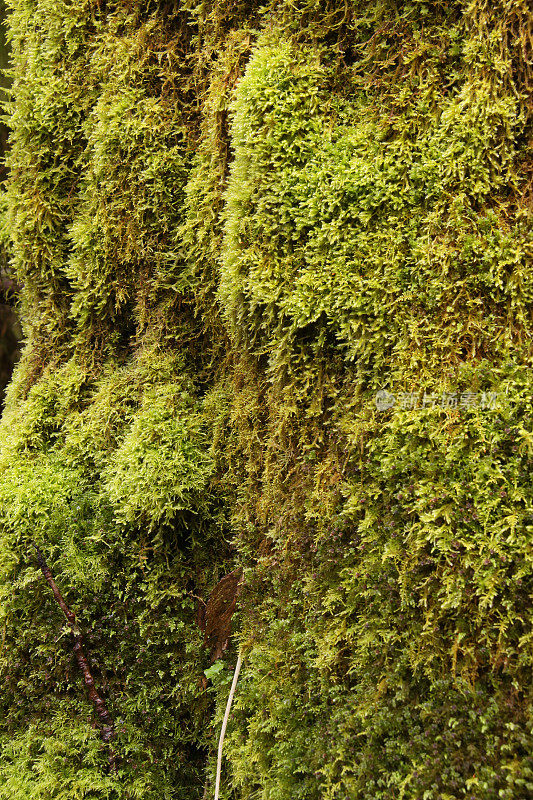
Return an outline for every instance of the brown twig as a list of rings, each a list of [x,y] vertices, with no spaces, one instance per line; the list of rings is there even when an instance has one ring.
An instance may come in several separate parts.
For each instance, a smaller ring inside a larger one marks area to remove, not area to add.
[[[84,651],[82,634],[77,624],[75,615],[67,605],[60,592],[55,582],[51,571],[42,553],[34,542],[32,542],[40,568],[45,579],[53,592],[54,597],[64,614],[70,627],[73,639],[73,651],[75,655],[86,686],[88,690],[88,696],[94,706],[97,715],[101,723],[101,737],[104,743],[109,744],[115,735],[114,721],[106,706],[105,702],[96,689],[95,682],[90,669],[89,663]],[[112,771],[116,772],[116,761],[113,749],[109,747],[109,761]]]

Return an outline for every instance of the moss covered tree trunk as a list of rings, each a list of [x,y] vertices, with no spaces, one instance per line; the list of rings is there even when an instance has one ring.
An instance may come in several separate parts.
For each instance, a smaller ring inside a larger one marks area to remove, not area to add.
[[[236,800],[523,800],[533,794],[532,636],[531,625],[533,505],[532,252],[532,14],[527,0],[445,2],[333,0],[271,3],[120,0],[9,0],[8,24],[13,56],[13,96],[8,106],[11,135],[2,225],[8,234],[11,266],[22,288],[21,310],[26,344],[10,385],[0,433],[0,800],[189,800],[212,796],[218,734],[238,648],[245,658],[226,738],[222,796]],[[84,636],[92,674],[115,725],[113,772],[57,605],[31,556],[32,539],[43,553]],[[221,577],[243,567],[233,638],[213,667],[200,625],[203,605]]]

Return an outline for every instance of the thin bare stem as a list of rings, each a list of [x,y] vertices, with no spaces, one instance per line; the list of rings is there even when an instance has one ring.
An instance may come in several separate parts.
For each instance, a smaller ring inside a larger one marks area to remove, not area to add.
[[[216,777],[215,792],[214,800],[218,800],[219,796],[222,759],[222,753],[225,734],[237,683],[242,663],[242,658],[239,653],[235,669],[231,688],[227,703],[220,736],[219,740]]]

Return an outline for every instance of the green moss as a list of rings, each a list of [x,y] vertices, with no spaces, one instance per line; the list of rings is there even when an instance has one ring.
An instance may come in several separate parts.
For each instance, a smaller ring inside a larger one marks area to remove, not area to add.
[[[516,140],[523,130],[524,117],[517,99],[496,96],[489,82],[467,73],[450,96],[436,97],[436,65],[430,56],[423,67],[430,72],[429,86],[401,82],[394,97],[384,99],[390,113],[385,115],[376,92],[356,93],[358,75],[335,103],[330,100],[334,73],[317,64],[317,51],[281,45],[266,45],[257,49],[237,90],[234,108],[235,157],[228,186],[226,231],[221,278],[221,300],[231,313],[233,329],[241,341],[254,343],[256,352],[267,352],[274,372],[290,366],[291,350],[303,335],[307,344],[329,340],[355,368],[362,381],[424,379],[456,362],[461,348],[471,351],[472,330],[476,331],[476,348],[502,358],[524,333],[531,293],[531,282],[526,266],[530,249],[529,228],[480,205],[500,187],[515,184]],[[509,323],[504,341],[496,334],[506,316]]]
[[[178,386],[160,387],[156,393],[144,396],[142,408],[135,415],[130,429],[112,458],[105,474],[105,491],[114,507],[117,520],[136,526],[146,525],[150,528],[160,523],[174,521],[184,511],[195,513],[207,505],[205,497],[212,465],[207,446],[207,440],[201,429],[203,419],[190,403],[190,395]]]
[[[0,428],[0,798],[199,798],[212,792],[217,742],[237,645],[246,655],[226,742],[223,796],[267,800],[442,800],[521,800],[533,792],[530,625],[532,496],[529,478],[532,448],[531,321],[531,88],[529,11],[525,0],[455,3],[273,2],[261,8],[249,4],[126,2],[68,4],[38,0],[10,0],[14,93],[8,109],[12,134],[2,230],[23,289],[24,352],[10,387]],[[116,721],[118,774],[111,773],[59,609],[32,559],[31,539],[42,549],[85,635],[95,676]],[[239,635],[213,673],[197,621],[197,606],[225,573],[242,564],[246,582],[233,623]],[[376,390],[392,390],[399,402],[391,411],[375,408]]]

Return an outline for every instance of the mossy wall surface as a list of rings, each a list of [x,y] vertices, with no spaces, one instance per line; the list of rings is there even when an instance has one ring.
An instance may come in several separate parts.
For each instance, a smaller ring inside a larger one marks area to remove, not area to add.
[[[533,795],[532,632],[533,555],[532,200],[532,16],[527,0],[447,2],[186,2],[131,0],[9,0],[8,24],[13,54],[13,96],[7,108],[11,137],[2,225],[19,283],[26,343],[9,390],[0,433],[0,800],[175,800],[212,797],[217,740],[237,649],[245,656],[225,747],[222,797],[237,800],[522,800]],[[32,556],[31,540],[42,550],[85,635],[95,678],[115,719],[117,771],[113,772],[77,667],[64,619]],[[214,671],[197,622],[197,607],[223,576],[239,565],[245,569],[232,643]],[[377,408],[376,392],[393,392],[396,405]]]

